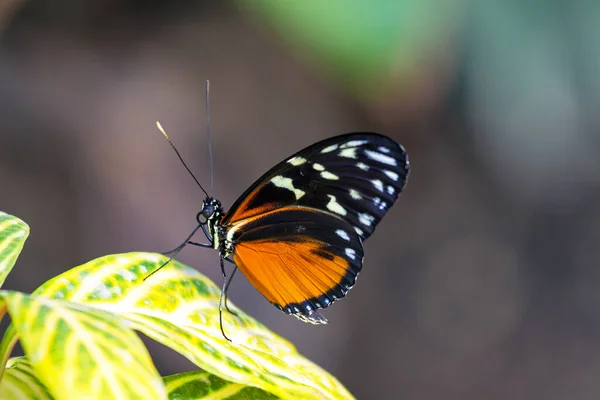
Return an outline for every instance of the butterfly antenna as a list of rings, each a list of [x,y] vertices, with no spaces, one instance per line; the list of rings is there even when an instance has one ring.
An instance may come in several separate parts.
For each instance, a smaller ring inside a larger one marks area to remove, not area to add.
[[[177,155],[179,159],[187,171],[207,197],[209,197],[208,193],[206,191],[192,172],[183,159],[181,155],[166,133],[159,121],[156,122],[157,127],[159,130],[163,135],[173,149]],[[211,187],[212,185],[212,172],[211,174]]]
[[[211,198],[214,194],[214,178],[213,161],[212,146],[210,130],[210,82],[208,79],[206,82],[206,91],[205,89],[206,97],[205,101],[206,105],[206,128],[208,145],[209,159],[210,183],[210,188]]]

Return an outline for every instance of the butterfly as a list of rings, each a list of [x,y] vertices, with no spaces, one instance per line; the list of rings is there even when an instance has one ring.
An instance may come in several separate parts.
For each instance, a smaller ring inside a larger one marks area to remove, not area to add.
[[[406,183],[409,171],[409,163],[405,149],[389,137],[373,133],[349,133],[318,142],[285,159],[263,175],[243,193],[228,211],[224,212],[221,202],[210,196],[205,199],[197,219],[203,229],[211,247],[219,251],[222,266],[224,260],[230,259],[257,290],[277,308],[306,322],[317,324],[327,323],[327,319],[318,311],[343,298],[354,285],[363,263],[363,242],[369,238],[384,215],[395,202]]]
[[[406,184],[409,173],[409,161],[405,149],[393,139],[377,133],[348,133],[322,140],[288,157],[266,172],[248,188],[226,212],[219,200],[208,194],[191,172],[161,126],[157,124],[185,167],[206,195],[196,219],[199,225],[182,245],[168,253],[177,253],[187,244],[216,249],[219,253],[223,284],[219,309],[221,331],[226,339],[222,323],[222,307],[227,308],[227,289],[235,273],[239,268],[249,281],[269,302],[282,311],[308,323],[323,324],[328,322],[320,311],[345,296],[354,285],[363,263],[363,242],[372,235],[377,225],[396,200]],[[190,240],[201,227],[209,243],[198,243]],[[236,267],[228,280],[223,261],[231,261]]]

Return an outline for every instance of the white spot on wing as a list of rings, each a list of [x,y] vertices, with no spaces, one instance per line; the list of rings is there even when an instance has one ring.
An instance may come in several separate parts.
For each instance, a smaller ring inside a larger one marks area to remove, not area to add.
[[[322,155],[323,153],[327,153],[335,150],[339,147],[338,146],[336,143],[325,148],[321,151]]]
[[[346,248],[345,250],[345,254],[350,258],[354,260],[355,258],[356,260],[356,254],[354,249],[350,248]]]
[[[397,181],[399,177],[400,176],[396,173],[392,171],[384,170],[383,172],[391,179],[395,181]]]
[[[334,174],[327,171],[322,171],[320,175],[325,179],[330,180],[338,180],[339,178],[338,176]]]
[[[298,157],[294,157],[288,160],[287,162],[295,166],[298,166],[303,164],[307,161],[305,158],[296,156]]]
[[[387,155],[373,151],[367,150],[365,150],[365,155],[366,153],[367,157],[371,159],[379,162],[385,164],[394,166],[398,165],[395,159]]]
[[[380,191],[383,192],[384,188],[383,186],[383,182],[380,180],[376,179],[371,181],[374,187]]]
[[[344,149],[339,152],[339,156],[342,157],[355,159],[357,158],[356,154],[356,150],[358,150],[354,147],[355,148],[348,148]]]
[[[383,153],[390,153],[390,150],[388,148],[381,146],[377,148],[379,149],[378,150]]]
[[[284,177],[280,175],[279,175],[272,178],[271,181],[277,187],[289,190],[293,192],[297,200],[304,196],[305,192],[299,189],[296,189],[293,185],[292,179]]]
[[[360,228],[356,227],[354,227],[355,231],[360,235],[362,236],[364,233]]]
[[[362,195],[356,190],[354,189],[350,189],[349,192],[350,195],[353,199],[358,200],[362,199]]]
[[[369,170],[369,166],[361,162],[357,163],[356,166],[362,170],[367,171]]]
[[[316,163],[313,164],[313,169],[317,170],[318,171],[324,171],[325,169],[325,167],[323,165]]]
[[[364,213],[359,213],[358,216],[359,216],[359,220],[363,225],[367,226],[371,226],[373,222],[374,218],[374,217],[368,214]]]
[[[355,147],[363,145],[367,143],[367,140],[352,140],[341,145],[340,148],[344,148]]]
[[[378,206],[381,202],[381,198],[377,197],[375,197],[374,199],[373,197],[373,202],[375,206]]]
[[[344,216],[347,214],[347,211],[337,202],[336,197],[332,195],[327,195],[330,199],[329,203],[326,206],[327,209],[337,214]]]
[[[347,241],[350,241],[350,237],[347,232],[343,231],[345,230],[338,229],[337,231],[336,229],[336,234],[343,239]]]
[[[387,187],[387,191],[390,195],[394,194],[395,190],[393,186],[389,185]]]

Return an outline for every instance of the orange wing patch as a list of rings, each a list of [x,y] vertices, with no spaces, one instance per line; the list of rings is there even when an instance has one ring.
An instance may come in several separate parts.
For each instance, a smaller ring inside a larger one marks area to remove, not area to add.
[[[325,245],[306,236],[293,241],[280,241],[266,240],[237,243],[233,258],[235,263],[242,271],[248,279],[261,293],[265,298],[279,308],[289,314],[301,314],[305,316],[320,308],[325,308],[337,299],[342,298],[354,283],[358,271],[345,259],[328,250]]]
[[[326,319],[316,310],[328,307],[333,302],[344,297],[348,291],[354,284],[362,266],[363,251],[360,237],[353,227],[338,217],[313,209],[297,206],[284,207],[245,219],[241,222],[223,226],[226,230],[226,240],[230,243],[233,260],[251,282],[270,302],[283,311],[293,315],[306,322],[315,323],[327,323]]]
[[[249,207],[249,205],[254,199],[257,195],[257,192],[253,192],[246,198],[241,202],[234,215],[229,216],[231,219],[229,223],[251,218],[259,216],[276,208],[278,204],[272,203],[265,203],[259,206],[255,207]]]

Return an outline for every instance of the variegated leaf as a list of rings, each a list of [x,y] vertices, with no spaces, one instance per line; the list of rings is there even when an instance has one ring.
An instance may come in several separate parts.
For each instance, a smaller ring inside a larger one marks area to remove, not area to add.
[[[220,290],[215,284],[195,270],[174,261],[146,280],[143,279],[167,260],[164,256],[148,253],[129,253],[102,257],[75,268],[49,281],[36,290],[34,294],[69,300],[106,310],[130,321],[133,328],[179,352],[204,370],[228,381],[259,388],[283,398],[324,399],[352,399],[351,394],[332,376],[315,364],[298,354],[293,345],[278,336],[231,304],[231,308],[238,313],[238,317],[224,312],[224,329],[233,342],[226,341],[219,329],[218,305]]]
[[[12,269],[23,247],[25,241],[29,234],[29,226],[20,219],[0,211],[0,286],[1,288],[7,276]]]
[[[37,377],[35,372],[25,357],[17,357],[9,360],[3,377],[0,383],[0,398],[4,400],[29,400],[33,399],[40,400],[52,400],[53,398],[46,388]]]
[[[166,391],[162,382],[143,343],[136,333],[130,329],[130,323],[109,312],[99,309],[68,301],[10,291],[0,291],[0,295],[6,302],[13,324],[26,355],[38,378],[55,398],[68,400],[93,399],[166,399]]]
[[[257,388],[226,381],[219,377],[204,371],[192,371],[168,376],[163,378],[169,399],[178,400],[197,400],[210,399],[247,400],[251,399],[262,400],[274,400],[279,398],[274,395]],[[38,378],[26,357],[15,357],[8,361],[5,377],[0,382],[0,399],[5,400],[54,400],[52,396]]]
[[[14,325],[10,324],[4,333],[2,339],[0,343],[0,381],[3,375],[5,366],[9,358],[14,347],[18,340],[17,333],[14,328]],[[6,302],[0,298],[1,303],[3,312],[7,311],[6,310]]]
[[[204,371],[192,371],[169,376],[164,378],[166,388],[170,399],[192,399],[196,400],[209,399],[248,400],[254,399],[259,400],[274,400],[280,398],[274,395],[257,388],[227,381],[217,376]]]

